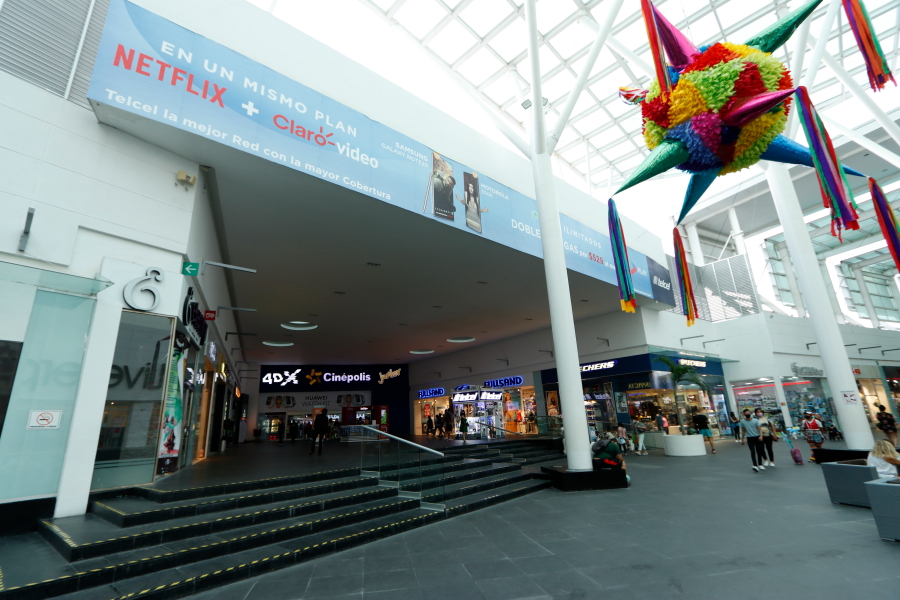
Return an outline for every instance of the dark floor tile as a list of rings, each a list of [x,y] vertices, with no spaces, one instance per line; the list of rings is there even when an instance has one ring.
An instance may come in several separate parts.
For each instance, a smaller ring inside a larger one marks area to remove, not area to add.
[[[374,553],[366,553],[365,558],[364,567],[365,573],[373,573],[383,571],[413,568],[414,564],[408,552],[393,554],[384,554]]]
[[[193,600],[249,600],[262,597],[258,595],[254,596],[252,592],[258,581],[257,577],[246,580],[237,582],[221,587],[212,589],[189,597]]]
[[[468,583],[460,582],[446,582],[442,585],[429,587],[427,586],[420,588],[423,600],[487,600],[474,581]]]
[[[310,580],[305,594],[302,598],[320,598],[356,594],[361,594],[363,590],[363,580],[364,578],[362,574],[349,574],[344,576],[339,575],[323,577],[315,577]]]
[[[543,600],[551,597],[545,591],[531,580],[525,577],[507,577],[505,578],[487,579],[478,581],[478,586],[484,596],[488,600],[524,600],[539,599]]]
[[[531,580],[543,589],[546,593],[555,597],[561,594],[583,593],[587,597],[591,597],[591,594],[598,594],[602,587],[592,579],[577,571],[573,570],[566,571],[558,571],[551,573],[536,574],[529,576]]]
[[[412,568],[407,569],[403,569],[374,572],[365,572],[363,586],[365,592],[372,592],[390,590],[398,590],[410,588],[418,588],[419,584],[416,573]]]
[[[423,600],[422,592],[420,588],[408,588],[409,589],[379,591],[375,592],[364,592],[363,596],[363,600]]]
[[[513,559],[513,561],[519,569],[527,575],[545,573],[549,573],[557,571],[563,571],[573,569],[570,565],[562,559],[554,555],[547,555],[543,556],[531,557]]]
[[[463,565],[474,580],[491,579],[513,577],[520,577],[525,574],[517,567],[515,563],[508,559],[499,560],[464,562]]]
[[[315,563],[316,567],[312,577],[323,577],[341,575],[358,575],[364,572],[365,558],[346,558],[342,552],[331,556],[319,559]]]

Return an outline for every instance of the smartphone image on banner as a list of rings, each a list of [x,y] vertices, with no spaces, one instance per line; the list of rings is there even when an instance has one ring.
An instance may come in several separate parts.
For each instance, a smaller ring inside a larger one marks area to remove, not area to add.
[[[477,173],[466,173],[464,175],[464,195],[460,200],[466,208],[466,224],[469,228],[478,233],[482,233],[482,219],[481,215],[482,211],[480,201],[480,194],[478,177]]]
[[[452,166],[437,153],[433,153],[433,169],[430,176],[429,189],[433,197],[433,213],[436,217],[454,221],[456,208],[453,202],[453,194],[456,181],[453,175]],[[426,207],[427,205],[427,194],[426,196]]]

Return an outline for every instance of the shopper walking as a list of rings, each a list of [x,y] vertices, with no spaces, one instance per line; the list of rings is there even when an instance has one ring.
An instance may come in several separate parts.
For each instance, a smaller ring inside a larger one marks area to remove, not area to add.
[[[730,412],[730,417],[729,415],[734,440],[736,443],[740,443],[741,436],[740,419],[736,416],[734,412]]]
[[[330,428],[329,424],[329,420],[327,416],[327,409],[322,409],[322,412],[315,417],[313,425],[313,432],[314,432],[310,454],[311,456],[315,451],[316,441],[318,438],[319,444],[319,448],[318,453],[321,457],[323,444]]]
[[[468,422],[465,414],[461,414],[460,419],[459,426],[459,430],[462,435],[464,443],[466,443],[467,439],[468,426]]]
[[[314,435],[314,431],[311,423],[307,421],[304,426],[303,430],[304,436],[307,441],[313,438]]]
[[[807,462],[815,462],[814,450],[822,447],[824,443],[824,429],[822,423],[817,419],[813,413],[806,412],[805,419],[801,424],[801,429],[811,450],[811,456]]]
[[[617,433],[617,442],[620,447],[621,454],[626,456],[627,452],[627,447],[628,441],[627,439],[628,433],[627,429],[624,424],[618,422]]]
[[[655,419],[658,428],[663,434],[667,434],[667,423],[665,418],[662,412],[658,412]]]
[[[443,420],[442,413],[437,413],[435,420],[435,427],[438,438],[444,438],[444,424]]]
[[[898,465],[900,465],[900,457],[892,444],[887,440],[880,440],[875,443],[874,447],[867,457],[867,465],[871,467],[875,467],[880,477],[898,478]]]
[[[445,434],[447,439],[451,439],[454,425],[454,421],[452,413],[448,407],[444,414],[444,424]]]
[[[426,427],[426,436],[433,438],[435,431],[435,427],[433,418],[430,415],[427,420]]]
[[[635,445],[637,455],[648,455],[648,453],[644,441],[645,435],[649,428],[644,423],[639,420],[635,420],[633,424],[633,428],[636,440]]]
[[[752,471],[757,472],[766,468],[758,462],[762,454],[760,439],[760,434],[757,420],[753,416],[749,409],[745,409],[742,413],[745,418],[739,423],[742,430],[742,438],[741,443],[748,445],[750,450],[752,463]]]
[[[707,415],[702,412],[697,412],[692,419],[694,428],[698,430],[699,434],[705,438],[705,440],[709,442],[712,454],[716,454],[711,430],[709,426],[709,420]]]
[[[295,442],[298,432],[298,423],[295,421],[291,421],[288,428],[289,434],[290,439],[292,443]]]
[[[755,409],[755,417],[757,421],[760,432],[760,436],[762,455],[762,464],[765,466],[775,467],[773,448],[773,442],[780,440],[775,424],[766,417],[763,410],[760,408]]]
[[[894,417],[891,413],[887,411],[885,405],[879,405],[879,412],[875,414],[878,422],[877,427],[880,430],[885,434],[890,444],[895,448],[897,447],[898,441],[897,425]]]

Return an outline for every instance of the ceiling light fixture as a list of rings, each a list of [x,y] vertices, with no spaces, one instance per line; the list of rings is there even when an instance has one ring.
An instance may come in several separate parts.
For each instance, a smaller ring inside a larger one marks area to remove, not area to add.
[[[274,347],[289,347],[295,344],[292,342],[286,342],[266,341],[262,341],[263,345]]]
[[[305,321],[291,321],[288,323],[295,325],[305,325],[310,323],[306,321]]]
[[[316,329],[318,325],[308,323],[304,324],[293,324],[294,322],[280,324],[282,328],[295,331],[304,331]]]
[[[410,351],[410,354],[416,354],[420,355],[425,354],[430,354],[434,352],[434,350],[426,349],[420,349],[418,350],[414,350]]]
[[[475,337],[462,336],[464,337],[459,337],[447,338],[447,341],[453,343],[467,343],[475,341]]]
[[[488,283],[489,282],[483,281],[477,281],[478,284],[487,285]]]
[[[371,262],[367,262],[367,265],[370,266],[376,267],[380,267],[382,265],[379,263]]]
[[[345,295],[346,293],[347,292],[339,291],[334,291],[333,293],[337,295]]]

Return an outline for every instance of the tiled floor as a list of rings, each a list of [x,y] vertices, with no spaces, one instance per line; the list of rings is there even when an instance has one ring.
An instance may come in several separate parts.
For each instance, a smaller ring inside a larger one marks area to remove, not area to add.
[[[816,465],[794,466],[783,443],[777,446],[779,465],[759,474],[751,472],[748,448],[723,440],[716,455],[694,458],[666,458],[658,450],[648,457],[628,457],[634,487],[627,490],[565,494],[548,490],[361,547],[196,596],[197,600],[282,600],[306,598],[461,600],[656,598],[726,599],[833,598],[897,599],[900,595],[900,544],[879,540],[869,510],[830,504],[820,470]]]

